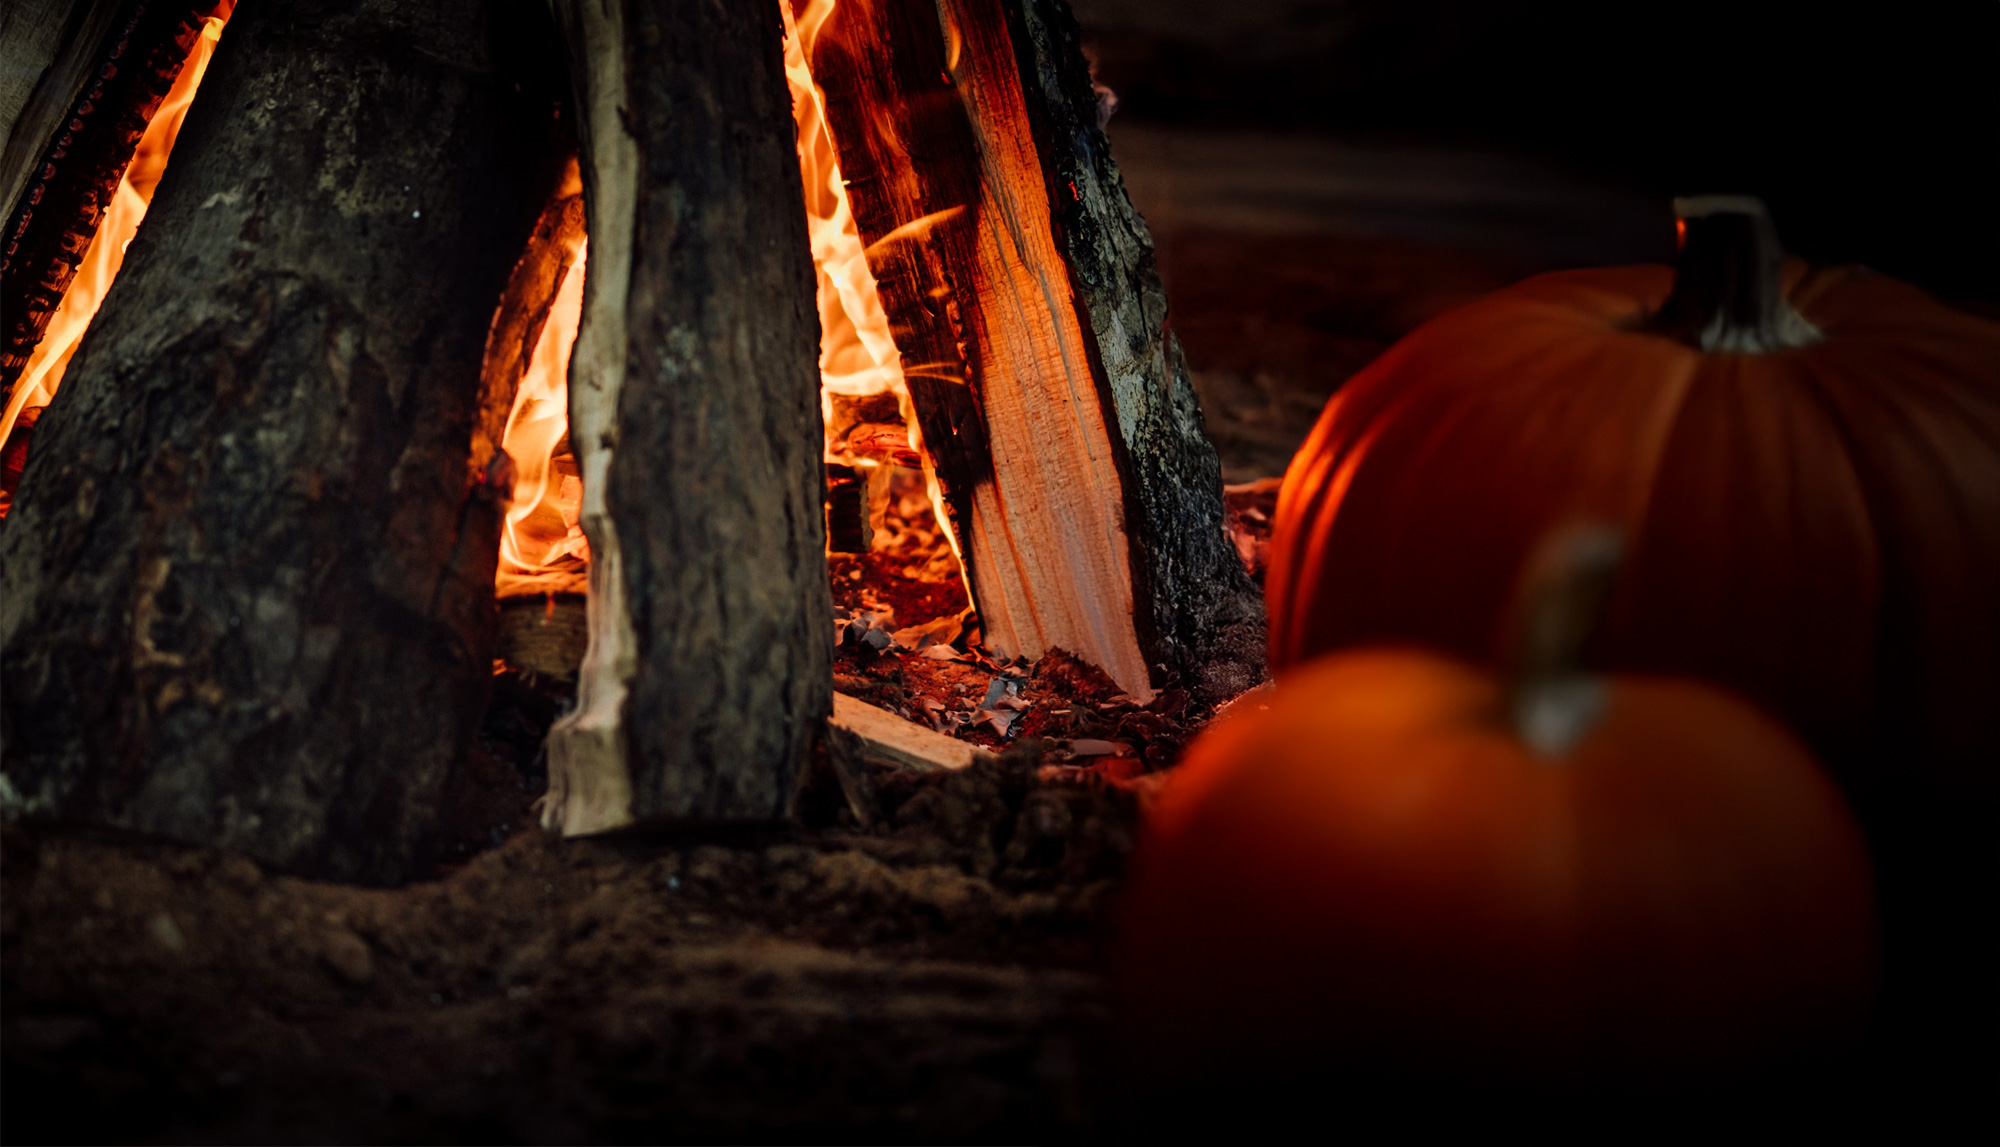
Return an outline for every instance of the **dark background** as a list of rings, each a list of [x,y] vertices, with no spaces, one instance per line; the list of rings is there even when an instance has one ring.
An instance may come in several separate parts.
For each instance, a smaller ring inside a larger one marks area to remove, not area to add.
[[[1455,0],[1071,0],[1098,52],[1100,77],[1120,94],[1120,115],[1158,124],[1316,132],[1387,144],[1496,146],[1661,195],[1744,191],[1766,197],[1790,249],[1817,261],[1865,263],[1955,299],[2000,300],[2000,176],[2000,3],[1988,0],[1912,0],[1883,6],[1702,1],[1657,5],[1531,0],[1502,4]]]

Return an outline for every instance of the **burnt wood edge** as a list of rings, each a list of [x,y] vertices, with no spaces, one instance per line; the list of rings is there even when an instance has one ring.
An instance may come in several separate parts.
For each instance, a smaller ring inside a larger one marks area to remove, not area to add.
[[[44,52],[35,52],[29,35],[0,44],[0,66],[34,71],[34,78],[0,133],[0,223],[12,217],[21,195],[33,179],[45,144],[57,135],[79,93],[89,84],[111,35],[124,27],[137,0],[28,0],[16,5],[16,19],[41,15],[60,23]]]
[[[178,76],[206,18],[216,7],[214,0],[137,0],[100,47],[92,74],[36,160],[36,169],[8,218],[0,248],[0,311],[5,313],[4,343],[0,345],[0,402],[8,398],[89,249],[103,214],[151,119]]]
[[[28,59],[21,61],[31,67],[39,61],[42,65],[25,99],[7,125],[0,158],[0,219],[11,219],[24,191],[34,178],[45,144],[57,136],[79,94],[89,85],[116,33],[128,23],[132,10],[142,0],[47,0],[45,6],[68,9],[46,59]]]

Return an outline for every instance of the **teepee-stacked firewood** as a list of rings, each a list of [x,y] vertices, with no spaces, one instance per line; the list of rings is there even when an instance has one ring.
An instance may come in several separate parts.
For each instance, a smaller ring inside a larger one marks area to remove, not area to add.
[[[815,285],[776,6],[675,0],[557,0],[555,30],[533,0],[265,0],[233,17],[125,268],[44,416],[0,543],[5,582],[0,607],[0,815],[117,827],[244,850],[272,864],[336,877],[391,882],[419,873],[447,775],[464,760],[491,676],[494,557],[507,472],[495,446],[528,350],[587,221],[590,243],[582,322],[570,370],[570,443],[582,471],[591,639],[574,711],[551,734],[545,824],[576,834],[641,822],[764,822],[782,816],[831,707]],[[1234,692],[1261,673],[1262,611],[1223,534],[1219,483],[1141,225],[1110,162],[1074,23],[1053,0],[845,0],[814,61],[927,444],[942,476],[988,641],[1009,657],[1061,647],[1102,665],[1135,697],[1176,683],[1212,697]],[[574,123],[583,199],[560,187]],[[567,48],[575,114],[565,114],[559,42]]]
[[[947,493],[987,638],[1001,654],[1035,656],[1060,646],[1102,665],[1136,697],[1177,682],[1214,697],[1232,695],[1262,674],[1263,617],[1258,599],[1223,534],[1219,466],[1205,438],[1145,234],[1110,161],[1075,24],[1058,4],[972,0],[843,0],[822,32],[811,70],[823,86],[842,168],[928,448]],[[820,441],[812,399],[810,266],[774,266],[772,216],[802,221],[795,191],[769,181],[798,175],[779,72],[777,12],[716,16],[694,5],[559,4],[580,92],[592,251],[583,330],[572,365],[572,437],[585,473],[585,525],[592,547],[591,639],[578,711],[551,735],[548,823],[578,833],[656,817],[750,818],[782,807],[807,738],[827,711],[824,653],[798,644],[825,632],[817,481],[803,478]],[[731,282],[769,285],[749,309],[723,289]],[[712,157],[702,141],[727,136],[747,149]],[[805,251],[803,229],[779,244],[785,257]]]

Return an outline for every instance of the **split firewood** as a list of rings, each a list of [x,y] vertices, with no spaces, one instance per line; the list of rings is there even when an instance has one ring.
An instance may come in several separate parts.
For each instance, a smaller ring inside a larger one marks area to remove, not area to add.
[[[1175,680],[1219,701],[1262,677],[1263,614],[1225,532],[1220,474],[1167,313],[1147,231],[1127,200],[1105,141],[1076,23],[1057,0],[840,0],[816,34],[811,61],[878,292],[891,324],[923,439],[942,484],[988,642],[1001,656],[1034,658],[1058,646],[1101,666],[1135,698]]]
[[[835,693],[827,740],[828,759],[853,817],[863,828],[882,819],[871,770],[926,772],[960,769],[994,758],[983,748],[917,724],[884,709],[843,693]]]
[[[836,692],[830,726],[836,733],[834,744],[836,753],[883,767],[923,772],[967,767],[992,755],[981,747],[915,723],[858,698]]]

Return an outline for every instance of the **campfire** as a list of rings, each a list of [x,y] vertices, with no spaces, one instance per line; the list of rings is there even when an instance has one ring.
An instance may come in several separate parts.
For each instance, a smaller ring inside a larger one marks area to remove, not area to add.
[[[1204,329],[1291,346],[1310,387],[1235,362],[1256,454],[1222,480],[1154,257],[1103,130],[1114,106],[1063,0],[24,0],[35,20],[5,23],[0,181],[0,899],[7,1082],[48,1116],[106,1139],[519,1137],[1026,1138],[1245,1125],[1297,1109],[1490,1110],[1511,1090],[1539,1128],[1552,1101],[1765,1097],[1785,1115],[1892,1060],[1925,1084],[1979,962],[1962,905],[1981,902],[1992,724],[1974,703],[1994,674],[1991,503],[1996,326],[1880,275],[1786,259],[1769,205],[1749,194],[1685,196],[1678,267],[1560,268],[1461,307],[1408,243],[1200,226],[1159,231],[1179,290],[1190,233],[1231,269],[1209,296],[1288,295],[1283,339],[1252,301],[1219,316],[1179,293],[1194,349]],[[1410,198],[1388,149],[1357,189],[1288,188],[1296,201]],[[1228,216],[1283,222],[1249,177],[1213,182]],[[1317,313],[1380,311],[1354,340]]]
[[[854,753],[912,731],[1000,748],[1032,725],[1142,760],[1147,743],[1051,694],[1040,715],[1021,696],[1042,661],[1078,666],[1099,706],[1214,705],[1261,675],[1261,606],[1228,535],[1215,455],[1202,435],[1147,243],[1097,133],[1104,113],[1066,14],[990,1],[810,0],[763,13],[558,11],[568,75],[529,28],[438,32],[441,58],[477,49],[497,62],[492,76],[348,74],[371,36],[417,34],[394,12],[333,18],[304,45],[280,16],[221,7],[145,8],[86,61],[103,81],[77,93],[9,220],[9,285],[33,284],[28,306],[10,308],[8,353],[9,815],[81,819],[231,847],[307,872],[393,882],[421,871],[495,703],[528,689],[549,716],[542,823],[570,835],[647,821],[750,822],[785,815],[830,711]],[[118,131],[137,116],[144,134],[116,168]],[[262,779],[245,788],[235,764],[255,744]],[[152,69],[139,85],[123,61],[142,53]]]

